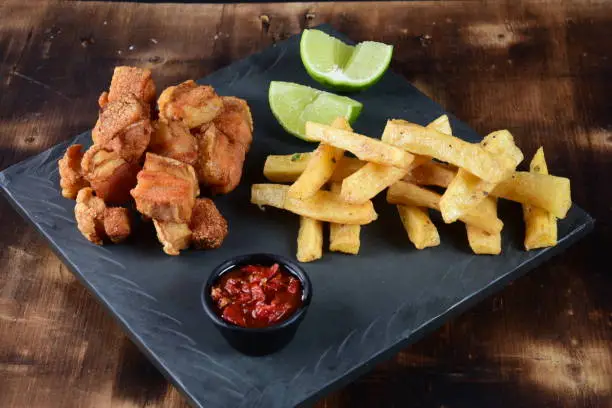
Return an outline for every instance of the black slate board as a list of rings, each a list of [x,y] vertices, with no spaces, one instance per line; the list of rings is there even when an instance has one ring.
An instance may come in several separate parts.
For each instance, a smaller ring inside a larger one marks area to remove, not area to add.
[[[310,310],[292,344],[277,354],[257,358],[242,356],[229,347],[207,318],[200,303],[200,289],[214,266],[234,255],[256,252],[272,252],[294,258],[299,217],[271,209],[264,212],[249,204],[250,184],[263,181],[262,170],[266,155],[312,150],[314,146],[286,135],[271,114],[267,101],[267,91],[270,80],[285,80],[318,87],[307,75],[299,58],[299,35],[206,77],[200,82],[214,85],[220,94],[247,98],[255,120],[254,144],[246,162],[246,174],[238,190],[215,201],[230,223],[230,234],[222,248],[214,251],[187,251],[177,258],[164,255],[149,226],[143,225],[129,243],[101,247],[88,243],[77,230],[73,216],[74,202],[60,197],[57,162],[69,144],[77,142],[89,145],[89,132],[0,172],[0,184],[14,206],[44,235],[58,255],[125,328],[137,345],[186,396],[194,406],[281,407],[313,402],[327,392],[346,383],[449,319],[576,241],[593,227],[593,219],[576,205],[559,225],[559,245],[555,248],[528,252],[522,251],[523,223],[519,204],[505,203],[499,207],[504,224],[502,256],[475,256],[470,253],[462,224],[438,224],[443,245],[417,252],[408,241],[395,210],[380,199],[374,201],[381,218],[363,229],[361,251],[358,257],[327,252],[321,260],[305,266],[313,282],[314,296]],[[354,127],[358,132],[373,136],[380,135],[387,118],[402,118],[424,125],[445,111],[400,77],[390,72],[372,89],[353,96],[364,103],[364,111]],[[476,141],[481,137],[452,117],[453,133],[467,140]],[[322,29],[341,37],[327,26]]]

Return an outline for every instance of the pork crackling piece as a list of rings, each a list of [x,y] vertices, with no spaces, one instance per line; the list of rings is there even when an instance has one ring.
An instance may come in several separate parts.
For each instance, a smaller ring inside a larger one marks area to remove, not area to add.
[[[192,80],[188,80],[178,85],[167,87],[161,94],[158,100],[158,104],[160,120],[165,121],[181,121],[190,129],[196,128],[212,121],[216,116],[220,114],[223,108],[223,101],[211,86],[199,85]]]
[[[135,201],[137,210],[142,214],[150,218],[160,221],[179,223],[188,223],[191,217],[195,199],[199,193],[199,189],[196,176],[192,166],[173,159],[164,157],[151,153],[147,153],[143,169],[138,173],[136,187],[130,191]]]
[[[83,188],[89,186],[88,182],[84,177],[81,167],[81,163],[83,156],[83,146],[79,144],[75,144],[68,147],[63,157],[58,161],[58,165],[60,178],[60,186],[62,190],[62,196],[66,198],[76,199],[77,193]]]
[[[145,103],[150,104],[154,101],[156,94],[156,88],[152,78],[152,74],[150,70],[136,67],[123,66],[115,67],[110,86],[109,91],[102,93],[98,101],[101,109],[108,103],[117,100],[126,95],[132,94]]]
[[[228,233],[228,224],[226,220],[221,214],[212,200],[208,198],[198,198],[196,201],[189,226],[192,232],[192,243],[196,248],[203,249],[212,249],[220,247]]]

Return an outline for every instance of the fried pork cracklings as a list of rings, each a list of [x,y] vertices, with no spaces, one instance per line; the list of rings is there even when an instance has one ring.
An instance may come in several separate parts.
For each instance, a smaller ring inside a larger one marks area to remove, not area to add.
[[[158,101],[160,115],[155,127],[150,150],[158,154],[185,162],[194,166],[200,184],[209,187],[214,194],[225,194],[236,188],[241,178],[244,161],[252,140],[253,122],[248,104],[238,97],[219,97],[211,86],[199,85],[190,80],[164,90]]]
[[[239,98],[223,97],[224,110],[211,124],[202,126],[196,134],[199,151],[199,156],[195,166],[199,182],[210,187],[212,192],[216,194],[225,194],[234,190],[240,181],[245,158],[250,148],[252,140],[252,121],[250,111],[245,101]]]
[[[130,217],[127,209],[118,207],[107,207],[102,199],[94,195],[93,189],[87,187],[80,190],[76,198],[75,215],[79,231],[90,241],[101,246],[106,238],[115,243],[123,242],[130,235],[131,229]]]
[[[207,198],[197,198],[192,213],[191,219],[189,223],[180,223],[161,221],[154,219],[153,220],[158,239],[162,243],[164,252],[170,255],[179,255],[180,251],[189,247],[190,245],[199,249],[214,249],[220,247],[228,233],[228,223],[218,210],[213,201]]]
[[[62,189],[62,194],[65,198],[76,199],[77,193],[83,188],[89,186],[88,181],[84,178],[81,166],[81,162],[84,154],[82,150],[83,146],[79,144],[74,144],[76,145],[69,146],[63,158],[58,161],[58,165],[60,177],[60,186]]]
[[[132,67],[116,67],[109,90],[99,97],[100,114],[92,132],[92,146],[83,153],[81,145],[75,145],[68,148],[64,157],[58,162],[62,194],[68,198],[77,198],[75,213],[79,229],[88,240],[97,244],[109,241],[114,243],[124,241],[131,232],[131,214],[127,208],[109,206],[134,206],[144,219],[153,221],[157,236],[167,254],[174,255],[191,246],[200,249],[219,248],[228,232],[228,223],[218,210],[213,201],[200,195],[200,184],[215,194],[229,193],[240,183],[245,158],[252,142],[253,122],[248,104],[240,98],[218,95],[212,87],[198,84],[190,80],[164,90],[158,100],[159,113],[152,112],[156,88],[149,70]]]
[[[115,67],[110,87],[108,92],[103,92],[98,101],[101,108],[108,103],[118,99],[125,95],[132,94],[147,104],[151,104],[155,100],[156,94],[156,88],[153,80],[151,71],[147,69],[143,69],[135,67],[123,66]]]
[[[212,87],[199,85],[192,80],[188,80],[178,85],[169,87],[164,90],[158,99],[159,117],[161,121],[169,122],[172,121],[181,121],[190,129],[196,128],[212,121],[223,109],[223,102]]]
[[[212,249],[220,247],[228,233],[228,224],[226,220],[221,214],[215,205],[213,201],[207,198],[198,198],[194,206],[191,220],[189,226],[192,232],[192,243],[194,247],[201,249]]]
[[[136,203],[136,209],[145,216],[161,221],[179,223],[188,223],[191,218],[192,210],[199,190],[193,167],[179,161],[150,153],[147,153],[143,170],[138,173],[136,187],[130,192]]]

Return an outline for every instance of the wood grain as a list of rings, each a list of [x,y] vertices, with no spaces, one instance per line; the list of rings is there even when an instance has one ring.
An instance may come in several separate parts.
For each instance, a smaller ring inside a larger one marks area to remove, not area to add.
[[[319,402],[319,407],[414,406],[425,407],[612,406],[612,277],[608,260],[611,239],[612,191],[607,186],[612,166],[612,3],[601,1],[576,1],[571,4],[549,0],[362,3],[320,3],[200,5],[38,1],[34,4],[13,0],[0,3],[0,170],[91,127],[97,115],[96,97],[108,84],[114,65],[127,64],[151,67],[159,88],[189,78],[198,78],[313,25],[327,22],[356,40],[374,39],[396,45],[392,67],[481,133],[508,127],[528,157],[543,144],[552,172],[572,178],[573,198],[598,219],[595,233],[562,256],[546,264],[347,387]],[[70,274],[39,237],[2,199],[0,203],[0,392],[0,407],[183,407],[187,404],[127,339],[105,311]]]

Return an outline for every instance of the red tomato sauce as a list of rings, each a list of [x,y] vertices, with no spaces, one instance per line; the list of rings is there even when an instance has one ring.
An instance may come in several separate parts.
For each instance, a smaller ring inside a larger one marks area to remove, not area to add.
[[[281,268],[278,263],[271,266],[251,265],[241,266],[222,274],[211,290],[211,296],[217,308],[217,312],[225,321],[239,326],[251,328],[260,328],[270,326],[283,321],[290,317],[302,303],[302,290],[300,280]]]

